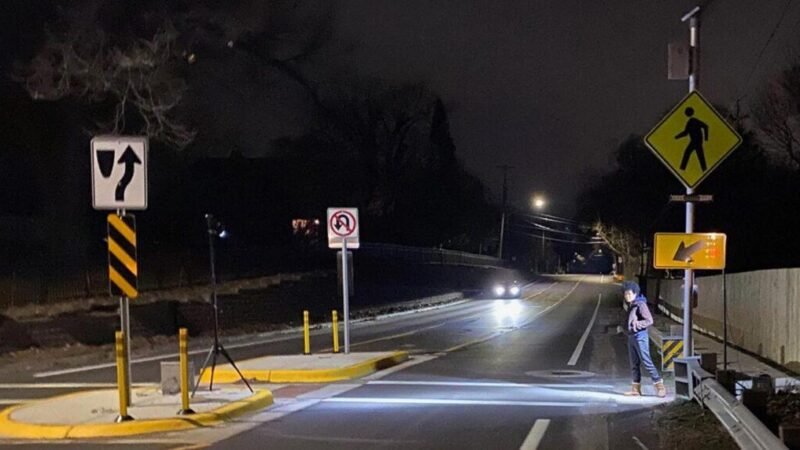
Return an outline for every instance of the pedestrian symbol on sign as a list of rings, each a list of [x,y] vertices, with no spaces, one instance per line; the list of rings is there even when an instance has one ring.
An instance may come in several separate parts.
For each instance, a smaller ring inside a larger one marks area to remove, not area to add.
[[[675,136],[675,139],[680,139],[688,135],[690,140],[684,152],[680,167],[681,170],[686,170],[689,159],[692,152],[696,152],[702,172],[707,170],[703,145],[703,141],[708,141],[709,133],[708,126],[700,120],[694,117],[694,109],[688,106],[685,110],[685,115],[689,118],[683,131]]]

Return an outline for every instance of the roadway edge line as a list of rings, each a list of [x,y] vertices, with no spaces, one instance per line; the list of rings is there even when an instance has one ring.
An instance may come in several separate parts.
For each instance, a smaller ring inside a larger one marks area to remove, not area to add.
[[[586,341],[590,333],[596,319],[598,313],[602,298],[602,294],[598,294],[598,299],[597,304],[592,317],[587,327],[577,345],[572,355],[567,364],[567,365],[572,366],[576,365],[579,358],[581,354]]]

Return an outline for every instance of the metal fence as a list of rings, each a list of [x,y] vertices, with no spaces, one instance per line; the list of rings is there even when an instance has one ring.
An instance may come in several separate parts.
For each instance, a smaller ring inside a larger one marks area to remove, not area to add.
[[[505,267],[504,260],[495,257],[445,249],[433,248],[411,247],[391,244],[371,243],[362,243],[358,251],[360,255],[384,258],[389,258],[401,261],[422,264],[480,266]]]

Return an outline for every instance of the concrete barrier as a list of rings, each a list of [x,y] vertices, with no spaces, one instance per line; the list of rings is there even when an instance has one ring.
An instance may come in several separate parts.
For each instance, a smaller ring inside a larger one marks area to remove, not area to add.
[[[732,344],[782,365],[793,371],[800,371],[800,310],[800,268],[756,271],[727,275],[728,339]],[[723,283],[722,275],[698,277],[696,282],[699,288],[698,306],[694,310],[693,321],[696,329],[719,338],[723,336]],[[656,289],[656,280],[649,280],[648,292],[653,297],[658,290],[658,303],[677,316],[682,317],[683,280],[660,280],[660,285]]]

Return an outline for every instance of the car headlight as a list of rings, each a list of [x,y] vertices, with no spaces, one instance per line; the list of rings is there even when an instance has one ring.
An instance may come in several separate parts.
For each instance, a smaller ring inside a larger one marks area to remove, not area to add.
[[[497,296],[501,296],[505,294],[505,287],[501,285],[495,285],[494,290],[495,295]]]
[[[518,295],[520,292],[520,288],[517,286],[512,286],[511,288],[510,286],[509,293],[512,295]]]

